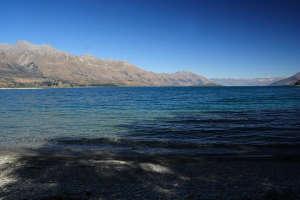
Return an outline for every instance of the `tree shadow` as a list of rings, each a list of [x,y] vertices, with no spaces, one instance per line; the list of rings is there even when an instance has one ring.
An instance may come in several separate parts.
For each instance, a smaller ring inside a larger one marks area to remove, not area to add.
[[[137,153],[93,151],[79,151],[70,149],[50,150],[46,146],[15,156],[13,162],[2,163],[2,175],[1,181],[6,180],[2,177],[6,170],[6,177],[8,181],[1,185],[0,197],[4,200],[17,199],[35,199],[48,200],[61,199],[65,200],[88,199],[283,199],[299,199],[300,190],[299,161],[274,160],[262,158],[248,159],[213,157],[200,158],[192,156],[143,154]]]
[[[43,147],[22,155],[16,156],[14,162],[6,163],[6,168],[1,168],[2,171],[9,170],[6,175],[12,180],[2,186],[0,194],[1,199],[156,199],[160,198],[167,199],[171,199],[177,195],[177,188],[188,180],[177,172],[170,168],[167,160],[161,158],[147,157],[138,154],[128,156],[124,154],[108,153],[87,151],[83,152],[77,152],[70,150],[48,152],[47,147]]]

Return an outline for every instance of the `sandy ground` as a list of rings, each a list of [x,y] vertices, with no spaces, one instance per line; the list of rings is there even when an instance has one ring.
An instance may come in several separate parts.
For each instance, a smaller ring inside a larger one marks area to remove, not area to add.
[[[0,152],[0,199],[9,200],[40,199],[44,200],[57,199],[173,199],[241,199],[300,199],[300,159],[280,158],[249,157],[245,158],[229,156],[225,157],[208,156],[154,155],[136,154],[97,152],[54,152],[33,151],[29,152]]]

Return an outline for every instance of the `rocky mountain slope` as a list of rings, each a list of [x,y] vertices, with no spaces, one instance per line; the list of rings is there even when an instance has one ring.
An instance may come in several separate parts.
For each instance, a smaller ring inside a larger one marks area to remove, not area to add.
[[[129,63],[121,61],[105,60],[89,56],[75,56],[68,53],[57,50],[47,45],[35,45],[25,41],[20,41],[14,45],[0,44],[0,87],[53,87],[76,86],[88,86],[111,85],[142,86],[205,86],[214,85],[213,82],[202,76],[189,72],[178,72],[170,74],[166,73],[155,73],[141,69]]]
[[[300,81],[300,72],[298,72],[298,73],[292,76],[285,79],[280,80],[271,84],[271,85],[275,86],[294,85],[298,85]]]

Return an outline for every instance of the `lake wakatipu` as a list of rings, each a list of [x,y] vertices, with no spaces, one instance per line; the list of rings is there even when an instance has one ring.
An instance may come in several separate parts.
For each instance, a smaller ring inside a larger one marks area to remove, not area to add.
[[[81,150],[87,149],[124,152],[134,152],[150,154],[228,155],[263,156],[270,156],[274,154],[299,153],[300,141],[300,87],[295,87],[101,87],[97,88],[79,88],[28,90],[0,90],[0,149],[45,148],[49,149],[66,148]]]

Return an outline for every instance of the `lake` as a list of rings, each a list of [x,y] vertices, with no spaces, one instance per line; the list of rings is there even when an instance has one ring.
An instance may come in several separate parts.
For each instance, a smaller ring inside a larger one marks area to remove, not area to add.
[[[52,149],[69,148],[79,150],[102,150],[116,152],[134,152],[150,154],[227,155],[258,156],[268,156],[276,154],[299,153],[300,141],[300,87],[295,87],[101,87],[97,88],[79,88],[28,90],[0,90],[0,148],[12,150],[42,148]]]

